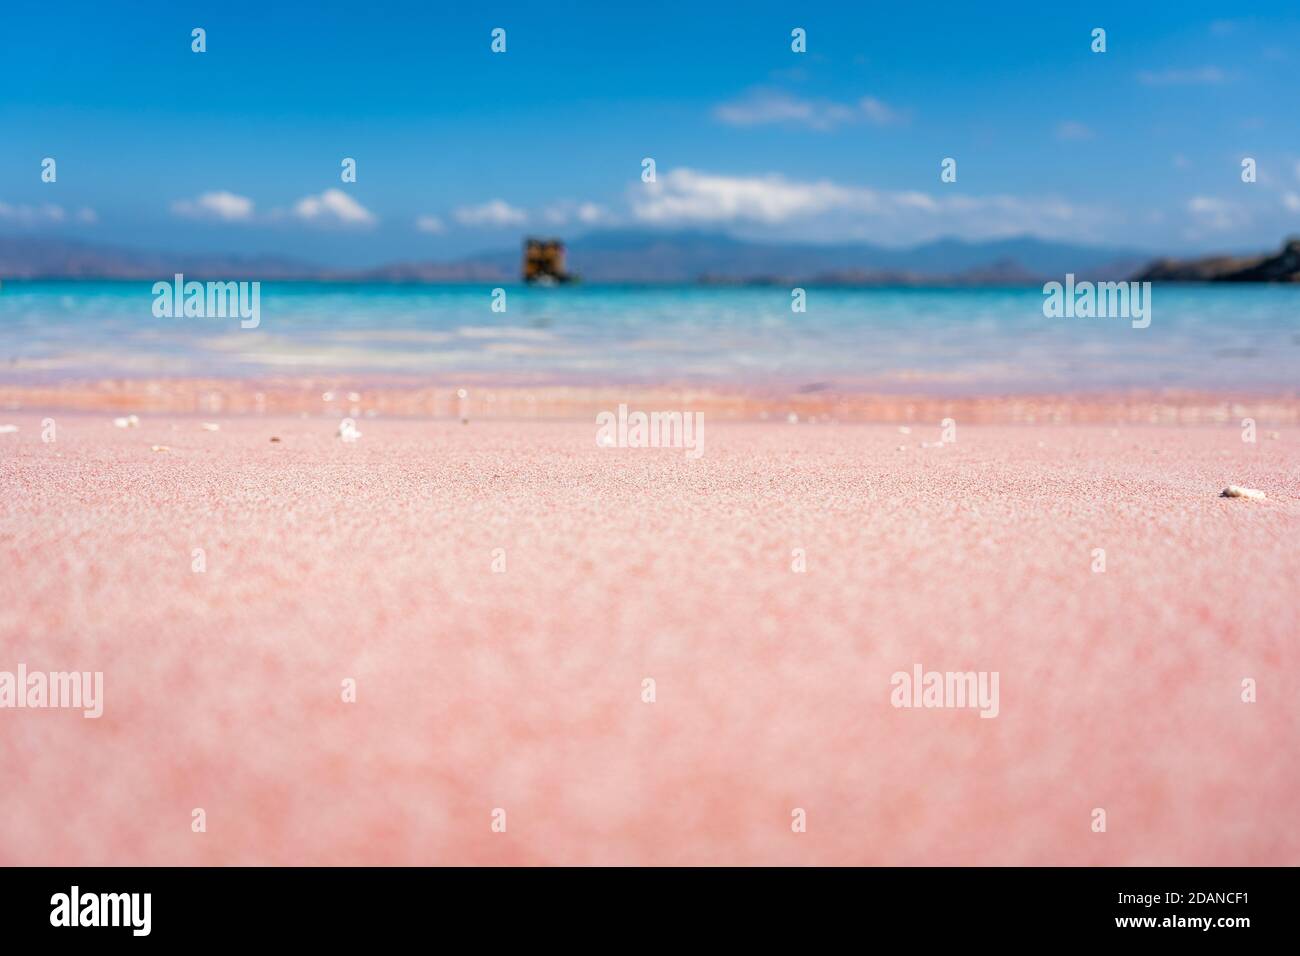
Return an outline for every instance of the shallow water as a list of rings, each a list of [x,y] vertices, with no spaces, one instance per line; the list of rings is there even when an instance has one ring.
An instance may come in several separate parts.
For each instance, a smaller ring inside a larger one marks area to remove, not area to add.
[[[0,380],[16,382],[134,376],[245,376],[337,374],[430,378],[470,374],[509,383],[594,384],[618,382],[854,389],[938,393],[1135,388],[1292,390],[1300,380],[1300,287],[1164,286],[1153,289],[1151,325],[1140,330],[1123,318],[1044,318],[1040,289],[808,289],[806,313],[793,313],[786,288],[612,287],[593,286],[557,289],[506,287],[506,311],[493,312],[491,287],[262,283],[259,327],[241,330],[238,318],[157,318],[151,282],[8,282],[0,290]]]

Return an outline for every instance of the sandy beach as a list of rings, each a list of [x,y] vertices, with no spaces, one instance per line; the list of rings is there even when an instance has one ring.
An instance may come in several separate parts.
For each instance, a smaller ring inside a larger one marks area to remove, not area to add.
[[[336,438],[338,415],[206,414],[143,412],[137,428],[115,428],[110,412],[5,411],[0,439],[0,670],[103,671],[103,716],[56,709],[0,710],[0,864],[1300,864],[1300,610],[1300,435],[1287,422],[1245,444],[1238,424],[956,424],[956,442],[942,444],[939,423],[708,422],[706,450],[597,448],[593,422],[363,418],[355,443]],[[914,669],[1000,674],[999,713],[892,706],[891,675]],[[1265,491],[1264,502],[1218,496],[1229,483]],[[44,417],[56,421],[55,441],[41,441]],[[1093,832],[1094,809],[1105,809],[1107,832]],[[806,811],[806,832],[791,831],[794,810]],[[1242,702],[1245,679],[1256,682],[1257,701]]]

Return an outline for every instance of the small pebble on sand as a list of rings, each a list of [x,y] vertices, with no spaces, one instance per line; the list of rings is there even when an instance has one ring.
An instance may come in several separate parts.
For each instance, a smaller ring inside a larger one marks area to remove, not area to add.
[[[135,414],[123,417],[118,417],[113,420],[114,425],[119,428],[131,428],[139,426],[139,419]]]
[[[1229,485],[1221,494],[1222,497],[1239,498],[1245,498],[1253,500],[1265,500],[1266,496],[1264,492],[1259,490],[1233,485]]]
[[[274,443],[278,443],[282,440],[277,436],[273,436],[270,438],[270,442]]]
[[[202,427],[205,431],[216,432],[220,430],[220,424],[207,422],[202,423]]]
[[[0,425],[0,434],[4,434],[15,433],[19,430],[17,425],[10,424]]]
[[[151,447],[153,452],[170,452],[171,450],[169,446],[163,445],[152,445]]]

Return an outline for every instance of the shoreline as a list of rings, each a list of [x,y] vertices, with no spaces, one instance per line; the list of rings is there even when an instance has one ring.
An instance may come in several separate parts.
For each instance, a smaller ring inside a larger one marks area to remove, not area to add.
[[[1300,424],[1300,393],[1193,390],[1110,390],[1008,394],[903,394],[837,389],[819,382],[802,388],[760,387],[649,386],[635,383],[599,385],[523,385],[480,381],[471,376],[441,382],[337,376],[304,376],[255,379],[197,378],[113,378],[33,384],[0,383],[0,413],[26,411],[192,415],[322,415],[338,417],[497,420],[505,421],[590,419],[621,404],[647,410],[690,409],[716,421],[784,421],[893,424],[936,423],[945,418],[972,424],[1095,424],[1238,425],[1248,417],[1262,427]]]

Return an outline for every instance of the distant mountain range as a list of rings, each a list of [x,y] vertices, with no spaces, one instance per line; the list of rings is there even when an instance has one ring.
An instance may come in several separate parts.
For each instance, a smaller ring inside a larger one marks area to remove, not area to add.
[[[308,264],[275,257],[214,255],[154,252],[67,240],[31,237],[0,237],[0,279],[164,279],[179,271],[197,278],[313,278],[323,271]]]
[[[1149,261],[1151,256],[1134,251],[1071,245],[1027,237],[985,242],[946,239],[902,249],[863,243],[833,245],[753,242],[718,233],[686,232],[601,231],[568,242],[568,268],[589,283],[654,283],[862,285],[969,285],[1034,284],[1070,271],[1094,278],[1124,278]],[[444,281],[449,278],[508,279],[518,274],[519,252],[511,250],[450,263],[405,263],[368,271],[364,277],[387,281]]]
[[[568,241],[568,268],[588,283],[654,283],[757,284],[962,286],[1035,284],[1073,272],[1080,279],[1126,279],[1148,266],[1153,257],[1135,250],[1077,245],[1027,237],[974,242],[948,238],[901,248],[862,243],[812,244],[754,242],[712,232],[600,231]],[[161,279],[180,271],[190,278],[234,279],[238,278],[427,283],[517,281],[521,250],[513,248],[450,261],[397,263],[376,268],[355,270],[321,267],[287,258],[154,252],[58,239],[24,237],[0,239],[0,278],[91,279]]]
[[[1039,282],[1072,270],[1078,273],[1127,274],[1150,257],[1133,251],[1071,245],[1028,237],[982,242],[944,239],[909,247],[895,248],[866,243],[817,244],[757,243],[711,233],[676,233],[604,232],[577,239],[569,245],[571,267],[589,281],[609,281],[617,277],[644,282],[791,283],[857,285],[890,284],[1010,284]]]

